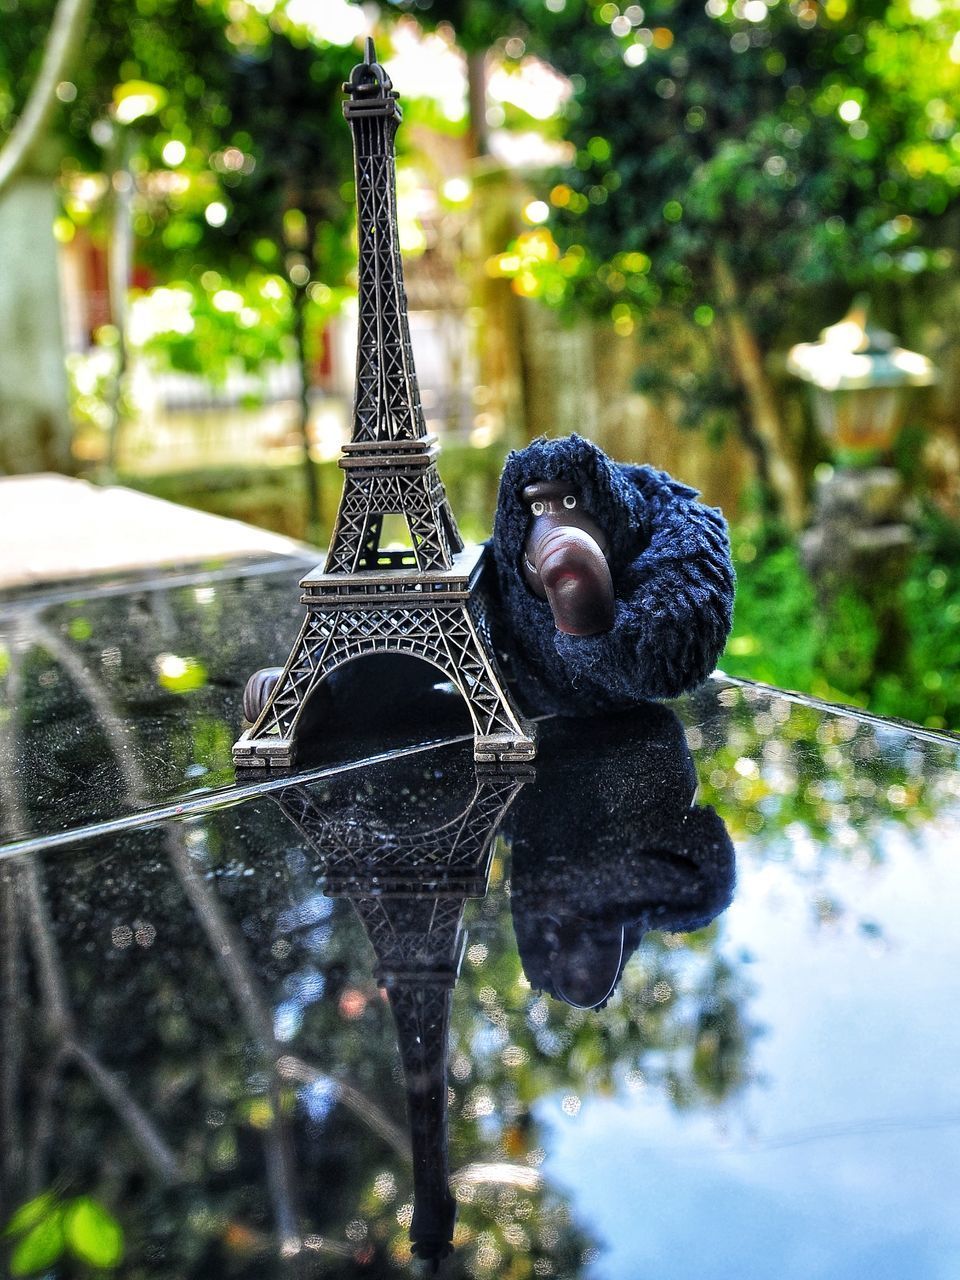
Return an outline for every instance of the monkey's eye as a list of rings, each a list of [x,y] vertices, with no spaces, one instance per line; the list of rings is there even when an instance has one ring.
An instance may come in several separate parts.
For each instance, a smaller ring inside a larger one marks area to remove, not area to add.
[[[567,509],[574,509],[577,504],[577,500],[575,496],[571,494],[569,494],[563,497],[563,506]]]
[[[540,501],[534,501],[532,504],[531,509],[534,516],[539,516],[544,514],[545,508],[544,502]]]

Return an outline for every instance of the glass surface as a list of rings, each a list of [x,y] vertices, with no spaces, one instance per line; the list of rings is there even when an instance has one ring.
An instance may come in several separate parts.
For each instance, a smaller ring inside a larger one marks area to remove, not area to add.
[[[545,722],[536,766],[518,774],[477,773],[464,742],[369,764],[191,815],[0,858],[2,1218],[29,1204],[36,1224],[75,1221],[80,1201],[92,1226],[77,1246],[124,1247],[123,1277],[387,1276],[418,1273],[410,1248],[439,1259],[442,1276],[672,1277],[950,1277],[960,1265],[958,1027],[953,1008],[959,957],[954,908],[960,894],[960,775],[956,742],[810,705],[763,689],[713,682],[693,698],[605,721]],[[77,1274],[67,1232],[52,1274]]]
[[[316,560],[282,562],[241,577],[202,573],[169,581],[163,576],[122,589],[115,586],[16,598],[0,605],[0,832],[6,840],[43,837],[161,807],[193,804],[236,784],[230,748],[242,729],[242,690],[254,669],[284,663],[304,618],[298,581]],[[340,699],[315,698],[313,734],[302,750],[298,765],[316,769],[466,732],[470,722],[458,699],[431,696],[434,670],[415,662],[411,678],[385,685],[377,676],[377,659],[369,666],[343,668],[330,683],[348,690]],[[264,777],[248,773],[240,782],[256,786]]]

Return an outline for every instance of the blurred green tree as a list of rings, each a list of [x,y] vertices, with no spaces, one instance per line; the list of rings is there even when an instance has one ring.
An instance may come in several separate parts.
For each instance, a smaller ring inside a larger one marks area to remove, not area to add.
[[[82,59],[55,91],[61,105],[30,151],[35,170],[62,182],[66,212],[73,224],[104,224],[115,259],[124,253],[115,207],[125,197],[138,257],[166,281],[182,280],[202,298],[204,273],[217,287],[247,277],[251,263],[277,276],[302,364],[305,425],[309,379],[308,306],[322,314],[332,301],[350,262],[350,209],[345,188],[351,172],[350,139],[339,121],[340,84],[357,58],[355,49],[329,44],[287,16],[281,4],[267,17],[251,6],[230,6],[215,0],[109,0],[91,12]],[[0,138],[12,131],[34,83],[54,7],[51,0],[4,0],[4,9],[18,20],[6,24],[0,51]],[[206,341],[195,347],[182,341],[172,344],[177,363],[215,376],[236,353],[253,365],[265,354],[237,341],[237,327],[226,310],[219,347],[212,325],[200,326]],[[92,196],[77,180],[84,174],[106,174]],[[318,518],[312,468],[307,467],[311,522]],[[120,262],[117,295],[126,293],[130,266]],[[276,285],[266,295],[266,311],[276,310]],[[259,315],[244,328],[259,329]]]
[[[230,6],[218,0],[110,0],[93,8],[81,59],[55,92],[60,104],[32,158],[36,171],[65,181],[67,213],[78,222],[90,222],[97,204],[70,191],[73,174],[107,172],[111,167],[110,148],[117,133],[137,125],[129,166],[137,179],[138,251],[167,276],[197,276],[206,266],[244,271],[252,257],[266,266],[283,266],[283,248],[292,241],[302,248],[302,227],[282,223],[289,209],[301,209],[344,230],[349,222],[342,188],[351,171],[349,135],[339,124],[340,83],[356,60],[356,50],[328,43],[287,17],[281,4],[266,17],[248,5]],[[17,18],[5,25],[0,50],[0,140],[14,131],[37,75],[54,8],[52,0],[3,0],[3,10]]]
[[[85,33],[90,7],[90,0],[60,0],[52,17],[48,36],[43,46],[43,57],[20,112],[0,152],[0,195],[30,161],[33,150],[44,138],[57,105],[58,87],[72,70]]]
[[[852,285],[949,264],[950,254],[937,250],[935,223],[955,201],[960,175],[955,104],[960,81],[957,14],[935,5],[921,15],[906,3],[794,0],[661,0],[625,5],[606,0],[551,0],[546,5],[511,5],[491,20],[491,34],[511,35],[572,78],[574,92],[565,115],[575,157],[549,193],[560,258],[540,253],[522,265],[537,274],[545,297],[612,314],[620,333],[631,333],[635,317],[684,318],[705,352],[646,373],[646,390],[680,395],[692,418],[735,416],[785,517],[796,523],[804,510],[804,479],[797,448],[767,368],[767,355],[783,338],[787,305],[808,289],[841,281]],[[475,21],[456,5],[434,0],[425,11],[472,32]]]

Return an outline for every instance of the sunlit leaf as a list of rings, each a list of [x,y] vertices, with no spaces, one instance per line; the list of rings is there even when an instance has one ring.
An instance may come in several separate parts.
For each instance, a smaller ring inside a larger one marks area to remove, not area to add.
[[[52,1192],[44,1192],[23,1204],[12,1216],[1,1234],[6,1238],[22,1234],[38,1223],[43,1218],[48,1215],[55,1204],[55,1198]]]
[[[253,1127],[260,1130],[267,1129],[273,1121],[273,1110],[269,1101],[264,1098],[255,1098],[250,1100],[245,1109],[247,1122]]]
[[[131,80],[115,86],[113,91],[114,109],[117,120],[124,124],[129,124],[142,117],[154,115],[164,107],[168,98],[167,92],[162,86],[141,80]]]
[[[124,1248],[124,1235],[120,1224],[101,1204],[89,1197],[80,1197],[69,1203],[64,1215],[64,1228],[67,1242],[74,1253],[83,1260],[98,1268],[109,1268],[114,1266],[122,1259]]]
[[[41,1219],[19,1243],[13,1253],[10,1263],[11,1274],[16,1277],[29,1276],[50,1266],[62,1253],[65,1242],[63,1223],[63,1211],[58,1207]]]
[[[207,674],[205,666],[194,658],[184,658],[177,655],[164,653],[157,657],[158,681],[163,688],[175,693],[187,693],[202,687],[206,684]]]

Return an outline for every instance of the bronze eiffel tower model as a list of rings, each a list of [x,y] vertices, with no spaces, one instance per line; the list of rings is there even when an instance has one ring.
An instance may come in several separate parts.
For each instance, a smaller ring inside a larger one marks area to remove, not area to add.
[[[451,1251],[456,1208],[450,1189],[447,1118],[449,1033],[452,999],[467,938],[461,922],[467,898],[485,896],[494,839],[512,800],[531,775],[492,770],[478,773],[473,797],[460,814],[430,830],[399,831],[380,821],[374,824],[348,812],[331,812],[304,786],[287,787],[278,798],[280,807],[323,860],[325,894],[351,900],[376,954],[375,978],[386,992],[394,1020],[406,1087],[413,1161],[414,1211],[409,1233],[414,1255],[436,1265]],[[421,773],[409,782],[408,789],[424,786]]]
[[[301,579],[306,618],[284,668],[252,725],[233,748],[234,764],[285,767],[293,764],[299,720],[311,693],[335,668],[363,654],[406,653],[430,662],[458,687],[468,705],[475,733],[474,758],[479,762],[530,760],[535,754],[534,728],[519,717],[497,671],[485,621],[483,596],[479,589],[483,547],[464,547],[436,466],[437,442],[426,430],[414,366],[397,226],[394,139],[402,115],[395,91],[368,38],[364,62],[355,67],[345,87],[344,114],[353,132],[359,236],[359,333],[353,432],[339,463],[346,474],[338,516],[325,563]],[[384,516],[398,514],[406,518],[413,548],[406,552],[380,548]]]

